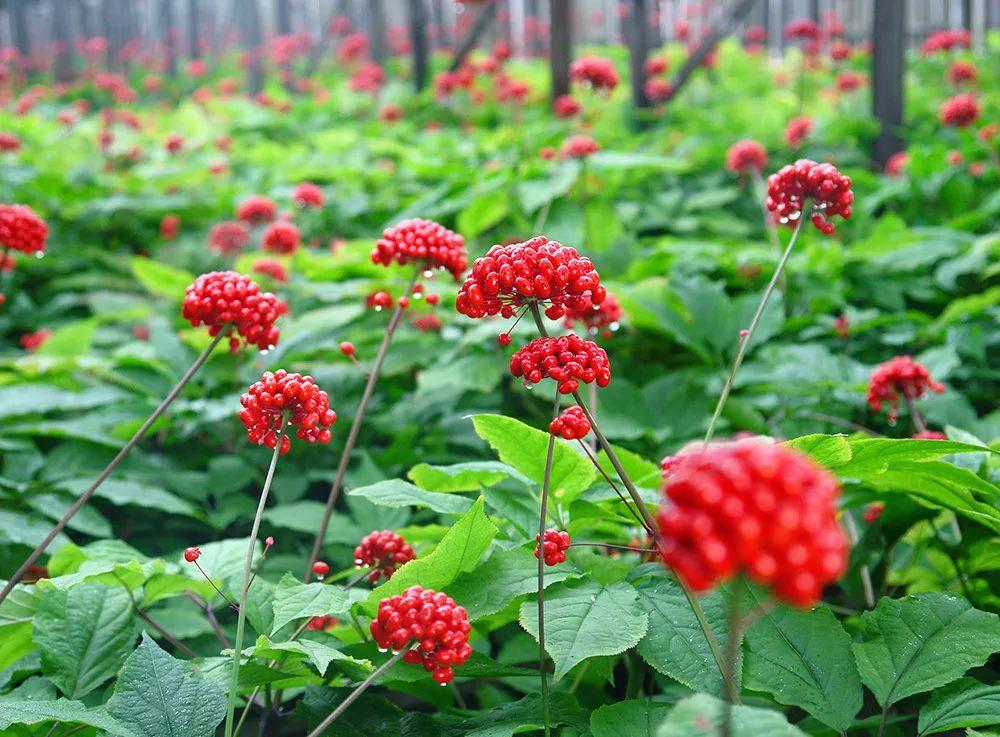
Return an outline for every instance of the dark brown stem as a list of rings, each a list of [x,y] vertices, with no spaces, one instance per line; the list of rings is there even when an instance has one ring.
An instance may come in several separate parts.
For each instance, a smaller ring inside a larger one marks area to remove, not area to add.
[[[90,486],[76,501],[36,547],[0,591],[0,603],[2,603],[31,566],[35,564],[51,543],[61,532],[78,511],[86,504],[96,491],[144,436],[149,429],[175,399],[208,358],[211,352],[228,331],[222,330],[209,344],[159,405]]]
[[[913,398],[904,393],[903,396],[915,428],[919,433],[927,432],[927,426],[921,414],[915,405]]]
[[[239,611],[239,606],[228,597],[215,583],[207,573],[195,559],[193,563],[202,575],[210,584],[213,588],[229,605],[234,611]]]
[[[212,628],[217,638],[224,649],[228,649],[231,645],[222,630],[208,602],[201,599],[192,592],[186,592],[187,597],[194,602],[198,607],[202,609]]]
[[[134,612],[144,621],[176,648],[192,659],[199,657],[193,650],[176,638],[158,623],[140,607],[131,590],[116,573],[115,576],[122,584],[131,602]]]

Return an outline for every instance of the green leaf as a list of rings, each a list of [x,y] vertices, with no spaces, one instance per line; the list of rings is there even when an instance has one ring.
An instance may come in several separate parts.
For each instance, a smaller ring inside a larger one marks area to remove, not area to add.
[[[591,713],[590,726],[593,737],[656,737],[657,728],[665,719],[674,705],[650,699],[635,699],[605,705]]]
[[[616,655],[636,645],[646,633],[649,622],[647,614],[641,608],[635,588],[623,582],[605,585],[592,581],[558,583],[545,595],[546,649],[555,664],[554,678],[558,680],[567,674],[572,667],[590,657],[601,655]],[[538,638],[538,614],[536,602],[527,600],[521,605],[520,622],[526,631]]]
[[[509,550],[494,552],[487,561],[473,570],[458,577],[448,588],[448,592],[467,609],[470,620],[474,621],[502,610],[518,597],[537,591],[537,560],[531,552],[524,548],[514,548]],[[544,580],[546,587],[565,579],[571,574],[561,563],[558,567],[546,567]]]
[[[707,694],[697,694],[679,702],[657,732],[657,737],[715,737],[719,735],[727,707],[726,703]],[[730,737],[806,737],[805,733],[789,723],[781,712],[741,705],[732,706],[732,726]]]
[[[517,733],[542,731],[544,722],[542,717],[541,700],[538,695],[531,694],[515,702],[503,704],[469,717],[445,716],[444,721],[444,737],[511,737]],[[564,692],[555,691],[550,694],[550,724],[554,726],[577,723],[582,720],[581,710],[572,695]]]
[[[131,505],[160,510],[172,514],[181,514],[187,516],[194,516],[195,510],[193,505],[160,487],[135,481],[118,479],[106,479],[94,493],[118,506]],[[89,478],[78,478],[58,482],[60,487],[79,497],[90,486],[93,480]]]
[[[56,357],[70,357],[81,356],[89,352],[93,342],[94,334],[98,326],[98,321],[94,319],[88,319],[65,325],[55,330],[45,343],[36,351],[40,355]]]
[[[291,572],[286,572],[275,588],[273,604],[274,620],[271,631],[272,635],[293,620],[309,617],[329,615],[342,615],[347,613],[349,606],[349,595],[343,588],[317,582],[307,584],[300,582]]]
[[[458,232],[466,238],[474,238],[498,223],[506,216],[509,210],[508,202],[506,196],[500,196],[495,192],[489,192],[478,196],[459,213],[457,220]]]
[[[193,283],[195,279],[194,275],[186,271],[140,256],[134,256],[130,261],[132,272],[142,285],[151,293],[179,301],[183,299],[186,287]]]
[[[427,507],[438,513],[447,514],[463,514],[472,507],[472,502],[464,497],[425,490],[399,479],[392,479],[349,490],[348,495],[363,497],[380,506],[395,508],[414,506]]]
[[[836,468],[850,461],[852,454],[851,446],[846,437],[841,435],[830,435],[814,434],[795,438],[784,444],[812,457],[814,461],[828,468]]]
[[[546,455],[550,436],[548,432],[537,430],[515,419],[499,415],[481,414],[472,418],[476,433],[494,448],[503,462],[512,466],[540,486],[543,480]],[[585,457],[573,451],[567,443],[556,441],[550,478],[550,494],[557,503],[568,504],[592,484],[595,478],[595,470]]]
[[[212,737],[226,713],[226,698],[222,691],[187,663],[174,658],[160,648],[148,635],[144,634],[141,644],[128,658],[116,682],[114,693],[108,703],[108,711],[121,722],[145,737]]]
[[[0,700],[0,729],[6,729],[15,724],[33,725],[51,721],[60,723],[79,724],[103,730],[115,737],[141,737],[109,714],[103,706],[91,708],[79,701],[64,699],[53,701],[10,701]]]
[[[863,695],[860,679],[851,649],[851,639],[829,609],[823,606],[810,611],[800,611],[782,607],[764,617],[747,631],[744,661],[744,686],[751,690],[768,692],[780,703],[800,707],[837,731],[846,730],[861,707]]]
[[[898,600],[882,598],[874,610],[865,612],[861,617],[860,640],[853,647],[862,681],[870,688],[881,705],[887,706],[908,696],[934,689],[947,684],[963,675],[968,669],[983,664],[994,653],[1000,650],[1000,616],[974,609],[964,598],[946,593],[921,593]]]
[[[93,691],[114,675],[134,645],[137,633],[130,598],[123,588],[111,588],[98,584],[84,583],[67,590],[50,589],[37,603],[33,638],[40,648],[43,673],[69,698],[76,699]]]
[[[422,463],[415,466],[408,473],[409,478],[420,487],[429,491],[443,492],[477,491],[494,485],[507,478],[512,477],[530,483],[530,480],[522,476],[513,468],[503,463],[492,461],[462,463],[445,466],[438,466]]]
[[[963,678],[936,691],[920,711],[918,722],[918,732],[920,736],[966,727],[993,726],[1000,725],[1000,684],[987,685],[970,678]]]
[[[405,589],[417,584],[436,590],[444,590],[461,574],[473,569],[496,535],[497,529],[488,519],[484,510],[484,500],[481,496],[466,514],[455,522],[435,549],[429,554],[408,562],[397,571],[390,580],[373,590],[364,605],[365,610],[372,614],[377,610],[378,602],[383,598],[401,593]]]
[[[335,660],[346,661],[369,670],[373,669],[370,662],[355,659],[326,644],[316,641],[303,638],[297,640],[274,643],[266,635],[260,635],[254,645],[244,651],[245,655],[270,659],[277,659],[288,656],[296,657],[307,660],[314,665],[320,676],[324,676],[330,663]]]
[[[927,461],[937,459],[949,454],[976,452],[980,454],[984,450],[981,446],[945,440],[894,439],[885,438],[855,438],[850,440],[851,450],[851,460],[837,469],[839,475],[853,477],[858,474],[868,477],[871,473],[889,469],[899,462],[914,461]]]

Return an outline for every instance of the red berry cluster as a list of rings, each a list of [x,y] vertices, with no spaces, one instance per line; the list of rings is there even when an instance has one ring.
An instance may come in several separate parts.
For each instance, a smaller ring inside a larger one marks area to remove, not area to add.
[[[432,673],[433,680],[442,685],[449,683],[454,677],[452,666],[460,665],[468,659],[472,652],[468,639],[471,628],[465,608],[458,606],[450,596],[414,585],[399,595],[383,599],[379,604],[377,617],[370,624],[371,633],[379,648],[400,651],[415,642],[416,646],[406,652],[404,659],[407,663],[422,664],[425,670]]]
[[[246,199],[238,206],[236,215],[238,220],[244,221],[253,225],[258,225],[274,220],[277,214],[277,207],[274,201],[264,196],[255,195]]]
[[[433,221],[418,218],[404,221],[395,226],[385,229],[371,254],[373,263],[387,266],[394,262],[403,265],[410,263],[422,263],[428,268],[438,268],[449,271],[457,281],[468,266],[468,260],[462,236]]]
[[[789,122],[784,133],[784,139],[789,146],[796,148],[801,145],[806,136],[812,131],[813,125],[812,119],[808,117],[803,116],[792,118]]]
[[[679,456],[675,455],[667,455],[661,459],[660,463],[661,477],[665,480],[669,479],[674,467],[676,466],[679,461]]]
[[[325,631],[339,624],[339,621],[334,617],[327,615],[320,615],[310,618],[306,626],[306,630],[315,631]]]
[[[323,206],[324,198],[322,190],[315,184],[308,182],[304,182],[297,185],[293,192],[293,200],[298,207],[306,208],[308,207],[317,208]]]
[[[163,217],[160,226],[161,237],[167,240],[173,240],[177,237],[181,223],[180,218],[176,215],[171,214]]]
[[[565,327],[572,329],[578,321],[583,323],[591,334],[601,333],[605,337],[609,337],[612,331],[617,330],[623,313],[622,309],[617,299],[611,293],[607,293],[605,298],[600,305],[589,307],[581,311],[573,309],[568,309],[563,323]]]
[[[783,31],[784,37],[789,38],[811,40],[815,40],[821,38],[821,31],[816,22],[810,19],[796,19],[787,23]]]
[[[584,56],[572,62],[569,69],[571,80],[585,84],[596,90],[612,90],[619,84],[619,75],[612,61],[604,57],[590,56]]]
[[[359,566],[367,566],[373,569],[367,579],[374,584],[383,576],[388,580],[395,572],[397,568],[416,557],[413,548],[405,542],[402,536],[389,530],[373,532],[363,538],[354,551],[354,563]]]
[[[195,327],[207,324],[211,336],[216,336],[225,330],[229,336],[230,350],[236,352],[241,341],[233,334],[234,330],[247,345],[254,345],[265,351],[278,343],[279,329],[273,325],[277,318],[287,313],[287,304],[270,293],[262,293],[258,284],[246,276],[231,271],[223,272],[211,272],[200,276],[187,288],[182,307],[182,315]]]
[[[544,536],[536,535],[536,543],[541,543],[534,548],[534,557],[539,558],[539,549],[541,549],[544,562],[546,566],[553,566],[566,561],[566,551],[570,546],[570,537],[567,532],[548,529],[544,531]]]
[[[749,440],[715,445],[680,455],[664,492],[669,501],[659,513],[663,560],[695,591],[706,590],[742,571],[755,582],[772,587],[777,597],[796,606],[810,607],[820,599],[824,586],[838,579],[846,567],[847,545],[836,519],[839,487],[834,477],[807,457],[786,447]]]
[[[470,274],[460,288],[456,301],[457,312],[473,318],[499,314],[506,318],[512,317],[519,306],[528,302],[550,303],[545,314],[552,319],[563,317],[568,310],[583,311],[603,302],[607,291],[600,284],[600,277],[589,258],[581,257],[576,250],[542,236],[538,236],[526,242],[503,246],[494,245],[485,256],[476,260]]]
[[[0,205],[0,244],[6,248],[23,252],[27,254],[40,253],[44,251],[48,234],[48,226],[42,219],[38,217],[30,207],[19,205]]]
[[[220,222],[212,227],[209,236],[209,248],[217,251],[224,256],[232,255],[240,251],[249,241],[250,234],[245,225],[240,222]]]
[[[262,249],[282,254],[293,254],[300,245],[301,237],[299,229],[293,223],[283,220],[278,220],[270,224],[263,234],[262,243]]]
[[[282,262],[275,259],[267,258],[258,258],[253,263],[251,268],[254,273],[261,274],[268,276],[278,282],[285,282],[289,276],[285,266]]]
[[[581,440],[591,431],[591,425],[582,408],[578,406],[573,406],[564,410],[556,419],[551,422],[549,427],[550,433],[568,440]]]
[[[650,100],[654,102],[663,102],[667,101],[673,96],[674,90],[673,85],[667,80],[661,77],[651,77],[645,81],[643,88],[644,95]]]
[[[947,71],[946,76],[947,80],[955,86],[959,86],[965,83],[975,83],[978,79],[978,71],[976,66],[973,62],[965,60],[956,60],[951,65]]]
[[[909,163],[910,157],[909,153],[905,151],[900,151],[891,155],[886,162],[885,167],[886,174],[891,177],[898,177],[902,175]]]
[[[809,159],[800,159],[792,165],[786,165],[768,178],[767,208],[776,214],[780,222],[788,224],[801,217],[808,201],[813,211],[811,219],[814,226],[826,235],[834,233],[834,224],[827,219],[836,214],[845,219],[849,218],[854,197],[850,178],[840,173],[831,163],[819,164]]]
[[[588,384],[596,381],[598,386],[605,387],[610,383],[611,373],[607,353],[594,343],[574,335],[534,339],[512,356],[509,369],[514,377],[523,377],[527,383],[536,384],[546,377],[557,381],[559,393],[568,394],[577,390],[581,381]]]
[[[971,45],[971,35],[969,31],[964,29],[939,29],[928,35],[921,47],[921,52],[926,55],[942,51],[951,51],[957,49],[968,49]]]
[[[0,132],[0,152],[17,152],[21,147],[21,141],[16,135],[6,132]]]
[[[574,158],[579,159],[586,158],[600,151],[600,146],[595,140],[588,136],[582,135],[574,135],[564,141],[560,148],[560,153],[563,158]]]
[[[974,95],[970,93],[963,93],[951,97],[943,103],[939,111],[939,118],[942,124],[953,127],[965,127],[970,125],[978,119],[980,114],[980,104]]]
[[[578,100],[570,95],[566,94],[556,98],[553,103],[553,111],[556,116],[562,118],[570,118],[579,114],[582,110],[582,106]]]
[[[766,150],[761,144],[754,140],[744,139],[733,144],[728,150],[726,158],[726,169],[734,173],[746,173],[755,171],[759,174],[766,165],[768,158]]]
[[[933,380],[926,366],[914,361],[908,356],[904,355],[895,357],[875,368],[870,378],[867,399],[869,405],[875,412],[880,411],[884,402],[889,403],[893,416],[898,406],[900,395],[911,400],[917,399],[923,396],[929,391],[936,393],[943,393],[945,386]]]
[[[948,439],[946,434],[940,431],[924,430],[913,434],[911,439],[936,440],[946,440]]]
[[[328,395],[317,386],[311,377],[279,370],[273,373],[265,372],[260,380],[254,383],[240,398],[243,409],[239,415],[248,432],[249,439],[253,442],[273,449],[277,443],[277,432],[283,428],[282,422],[297,428],[295,436],[310,443],[328,444],[332,436],[328,428],[338,419],[336,413],[330,409]],[[289,435],[284,433],[281,440],[281,454],[287,453],[291,445]]]

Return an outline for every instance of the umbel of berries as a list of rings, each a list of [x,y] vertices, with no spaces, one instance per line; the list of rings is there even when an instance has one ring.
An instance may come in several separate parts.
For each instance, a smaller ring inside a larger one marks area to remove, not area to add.
[[[381,651],[391,649],[397,652],[409,647],[403,658],[408,663],[421,664],[425,670],[431,673],[434,681],[442,685],[449,683],[454,677],[453,667],[464,663],[472,653],[468,638],[471,629],[466,610],[445,594],[415,586],[398,595],[383,599],[379,604],[377,616],[370,624],[371,633]]]
[[[803,214],[810,215],[813,225],[826,235],[832,234],[835,228],[829,218],[836,214],[845,219],[850,217],[854,198],[850,178],[840,173],[831,163],[820,164],[809,159],[801,159],[790,165],[786,165],[768,178],[767,208],[776,214],[782,224],[796,223]]]
[[[474,263],[470,274],[462,285],[456,300],[456,308],[460,313],[472,318],[500,314],[506,318],[512,317],[520,306],[531,303],[546,305],[545,314],[552,319],[562,318],[569,310],[581,313],[603,303],[607,291],[600,283],[600,278],[590,259],[580,256],[576,249],[550,240],[542,235],[524,242],[504,246],[496,245]]]
[[[187,288],[182,307],[182,315],[195,327],[207,325],[211,336],[228,335],[230,351],[236,352],[242,340],[247,345],[255,345],[262,350],[267,350],[278,344],[279,330],[274,324],[277,318],[287,313],[287,305],[272,294],[261,292],[259,285],[248,277],[234,272],[222,272],[211,272],[200,276]]]
[[[588,384],[596,382],[599,387],[607,387],[611,377],[610,366],[606,352],[594,343],[571,334],[567,336],[538,338],[531,341],[513,355],[510,361],[510,371],[513,376],[524,379],[527,383],[536,384],[546,378],[556,380],[560,394],[569,394],[578,390],[580,381]]]
[[[410,263],[418,264],[423,269],[440,269],[450,272],[457,282],[468,267],[464,238],[460,235],[431,220],[417,218],[404,221],[395,226],[385,229],[371,253],[373,263],[387,266],[394,262],[403,265]]]
[[[372,569],[368,576],[369,581],[374,584],[382,577],[390,579],[398,567],[415,558],[414,548],[407,544],[402,536],[389,530],[373,532],[364,537],[354,551],[354,561],[357,566],[366,566]]]
[[[591,430],[591,425],[584,412],[580,406],[572,406],[562,411],[556,419],[551,422],[549,427],[550,433],[568,440],[583,440]]]
[[[570,537],[568,532],[546,529],[543,536],[536,535],[536,542],[541,544],[536,546],[534,552],[535,557],[539,558],[539,551],[541,548],[544,564],[548,566],[553,566],[566,561],[566,551],[570,546]]]
[[[896,357],[877,366],[871,375],[867,395],[868,405],[876,412],[880,411],[884,403],[888,403],[890,408],[890,417],[895,417],[900,398],[911,401],[922,397],[929,392],[940,393],[944,391],[944,385],[934,380],[926,366],[913,360],[910,356],[905,355]]]
[[[9,249],[28,254],[39,254],[44,251],[48,234],[48,226],[30,207],[19,205],[0,205],[0,245],[5,250]]]
[[[267,372],[242,395],[240,400],[243,408],[239,415],[252,442],[273,449],[277,443],[278,433],[283,427],[283,423],[296,429],[296,437],[310,443],[328,444],[331,438],[329,428],[337,419],[336,413],[330,409],[328,395],[317,386],[311,377],[280,370],[273,373]],[[282,433],[280,454],[286,454],[292,445],[288,433]]]
[[[836,518],[839,487],[834,477],[806,456],[784,446],[746,440],[733,443],[721,443],[677,456],[665,488],[666,503],[660,508],[659,525],[662,536],[661,551],[665,563],[695,591],[704,591],[738,574],[771,588],[778,599],[806,609],[819,601],[824,587],[841,577],[847,561],[847,545]]]

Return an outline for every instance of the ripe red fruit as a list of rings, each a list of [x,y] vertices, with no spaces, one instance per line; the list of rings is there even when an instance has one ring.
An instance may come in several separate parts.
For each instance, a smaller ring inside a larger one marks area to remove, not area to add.
[[[912,437],[913,439],[936,440],[947,440],[947,435],[942,432],[929,430],[926,430],[915,433]]]
[[[566,94],[556,98],[553,103],[553,111],[556,116],[562,118],[568,118],[573,117],[580,113],[582,109],[580,102],[570,95]]]
[[[390,579],[398,567],[415,558],[414,549],[398,534],[389,530],[373,532],[364,537],[354,551],[354,561],[356,566],[367,566],[373,569],[368,576],[368,580],[374,584],[382,577]]]
[[[851,214],[851,205],[854,199],[850,178],[842,174],[830,163],[819,164],[807,159],[800,159],[793,165],[786,165],[769,177],[766,207],[777,215],[780,223],[790,224],[802,217],[806,208],[810,208],[813,226],[830,236],[834,231],[834,224],[827,219],[835,214],[847,220]]]
[[[904,151],[894,153],[886,162],[885,169],[886,174],[892,177],[899,177],[908,165],[910,156],[908,152]]]
[[[844,571],[847,558],[847,544],[836,518],[839,487],[834,477],[803,454],[786,447],[750,440],[715,445],[679,456],[664,491],[669,503],[662,505],[659,517],[664,562],[695,591],[704,591],[741,572],[759,584],[771,587],[778,598],[799,607],[810,607],[820,599],[824,586],[836,580]]]
[[[174,240],[177,236],[179,232],[180,223],[180,218],[176,215],[171,214],[163,217],[161,221],[160,228],[161,237],[167,240]]]
[[[305,629],[312,631],[324,631],[339,624],[338,620],[334,617],[327,615],[319,615],[311,618],[307,624]]]
[[[324,576],[328,574],[330,570],[329,566],[326,562],[322,561],[315,561],[312,566],[312,570],[314,574],[320,576]]]
[[[452,597],[415,585],[398,595],[383,599],[379,604],[377,617],[370,623],[370,631],[379,649],[400,651],[416,643],[402,658],[408,663],[421,664],[426,671],[431,672],[435,682],[443,685],[449,683],[454,677],[452,666],[462,665],[472,653],[468,638],[471,628],[465,608],[457,605]]]
[[[183,137],[177,134],[170,134],[165,141],[165,147],[168,153],[172,154],[176,154],[183,150],[185,141]]]
[[[573,329],[578,321],[583,323],[591,335],[602,333],[607,337],[613,331],[618,329],[623,312],[617,299],[611,293],[607,293],[605,298],[600,305],[587,307],[583,310],[567,309],[563,323],[566,328]]]
[[[293,200],[298,207],[305,208],[318,208],[323,205],[324,199],[322,190],[315,184],[308,182],[304,182],[297,185],[293,192]]]
[[[254,261],[251,268],[253,272],[268,276],[278,282],[283,282],[287,281],[288,275],[286,267],[282,262],[275,259],[265,258],[259,258]]]
[[[281,254],[293,254],[298,248],[301,241],[300,230],[293,224],[284,220],[279,220],[269,224],[263,235],[262,242],[263,249]]]
[[[582,408],[578,406],[573,406],[563,410],[556,419],[551,422],[549,427],[550,433],[568,440],[581,440],[591,431],[591,425]]]
[[[389,308],[392,304],[392,298],[386,291],[379,291],[369,295],[366,299],[366,305],[373,308],[377,311]]]
[[[438,332],[442,329],[443,325],[440,319],[435,314],[426,313],[414,317],[412,321],[413,326],[418,330],[422,332]]]
[[[273,373],[267,372],[242,395],[240,401],[244,409],[238,415],[247,429],[249,439],[253,442],[273,449],[277,442],[277,431],[283,428],[282,422],[297,428],[295,436],[310,443],[328,444],[332,436],[328,428],[338,419],[336,413],[330,409],[328,395],[317,386],[311,377],[279,370]],[[287,433],[282,436],[280,453],[285,454],[290,448],[290,439]]]
[[[663,102],[667,101],[673,96],[674,90],[673,85],[667,80],[661,77],[651,77],[643,84],[643,92],[648,99],[655,102]]]
[[[440,303],[440,295],[436,294],[428,294],[424,297],[428,305],[435,306]]]
[[[406,296],[402,296],[398,298],[397,303],[399,307],[404,309],[409,307],[410,303],[410,298]]]
[[[346,356],[353,356],[357,353],[355,347],[352,342],[344,341],[339,344],[339,349],[342,354]]]
[[[939,111],[939,118],[942,124],[958,128],[969,126],[979,118],[980,112],[980,104],[974,95],[970,93],[962,93],[950,98],[943,103]]]
[[[613,62],[608,58],[593,56],[584,56],[572,62],[569,71],[572,80],[589,86],[595,90],[613,90],[619,82],[619,76]]]
[[[468,260],[462,236],[433,221],[422,219],[410,219],[384,230],[371,254],[373,263],[387,266],[394,262],[403,265],[410,263],[421,264],[423,268],[431,269],[436,268],[449,271],[457,281],[468,266]]]
[[[564,141],[560,147],[560,155],[564,158],[575,158],[579,159],[586,158],[600,151],[600,146],[593,138],[583,135],[574,135]]]
[[[792,118],[787,125],[784,134],[784,138],[787,144],[793,148],[799,147],[807,135],[812,131],[813,125],[812,119],[808,117],[803,116]]]
[[[497,339],[498,344],[502,347],[506,347],[510,345],[511,341],[511,337],[509,333],[501,333]]]
[[[52,335],[52,329],[44,328],[37,331],[23,335],[19,341],[22,348],[30,352],[38,350]]]
[[[564,531],[558,531],[554,529],[546,529],[543,536],[535,535],[536,544],[540,541],[541,545],[536,545],[534,552],[535,557],[539,558],[539,548],[541,548],[545,566],[552,566],[566,561],[566,555],[565,551],[569,548],[571,540],[569,534]]]
[[[217,223],[211,230],[209,236],[209,248],[217,251],[224,256],[229,256],[238,252],[249,242],[250,234],[246,226],[239,222],[232,221]]]
[[[880,411],[884,402],[888,402],[892,413],[897,409],[900,395],[911,400],[919,399],[928,392],[940,393],[944,391],[944,385],[933,380],[927,367],[904,355],[895,357],[875,368],[870,378],[867,399],[869,406],[876,412]]]
[[[237,209],[236,215],[238,220],[244,221],[252,225],[257,225],[272,221],[274,220],[277,214],[277,206],[274,201],[269,198],[262,196],[256,195],[248,198],[241,203]]]
[[[881,516],[884,510],[884,503],[878,502],[873,502],[866,507],[863,513],[863,519],[869,524],[874,524]]]
[[[210,335],[214,337],[224,332],[229,336],[230,350],[235,352],[241,343],[238,334],[246,345],[256,345],[262,350],[267,350],[277,344],[280,332],[274,325],[275,319],[287,313],[287,305],[270,293],[262,293],[258,284],[246,276],[230,272],[211,272],[200,276],[187,288],[182,307],[182,314],[195,328],[203,324],[208,326]]]
[[[38,217],[30,207],[19,205],[0,205],[0,246],[28,254],[40,253],[44,251],[48,234],[48,226],[42,219]]]
[[[660,463],[661,477],[666,481],[670,476],[673,469],[679,461],[679,456],[673,455],[668,455],[661,459]]]
[[[472,318],[498,314],[508,318],[514,315],[516,308],[528,303],[547,304],[546,315],[555,320],[564,316],[568,310],[584,311],[602,303],[606,296],[606,290],[600,283],[600,276],[589,259],[579,255],[575,248],[564,246],[543,236],[538,236],[522,243],[493,246],[485,256],[476,260],[469,275],[461,286],[456,301],[457,312]]]
[[[6,132],[0,132],[0,152],[15,152],[21,149],[21,141],[16,135]]]
[[[588,384],[596,381],[598,386],[605,387],[610,383],[611,373],[606,352],[598,346],[575,335],[559,337],[538,338],[532,341],[515,353],[510,362],[511,375],[524,378],[527,383],[536,384],[546,377],[557,381],[559,393],[568,394],[577,390],[581,381]]]
[[[960,86],[965,83],[975,83],[978,79],[978,71],[976,66],[973,62],[965,60],[954,60],[946,73],[946,77],[949,82],[956,86]]]
[[[200,549],[197,547],[190,547],[184,550],[184,557],[187,562],[194,562],[200,557],[201,553]]]
[[[728,150],[726,158],[726,169],[734,173],[747,173],[755,171],[759,174],[767,164],[768,157],[766,149],[758,142],[751,139],[743,139],[733,144]]]

